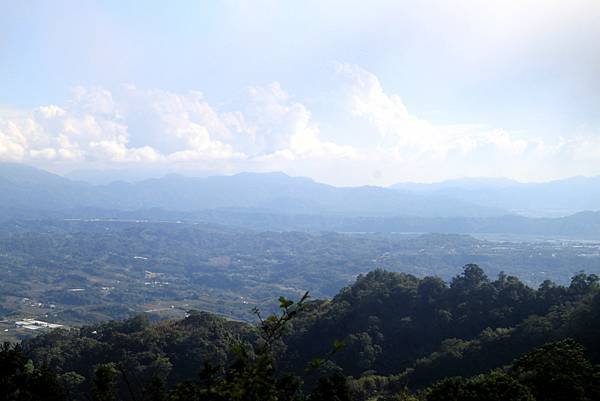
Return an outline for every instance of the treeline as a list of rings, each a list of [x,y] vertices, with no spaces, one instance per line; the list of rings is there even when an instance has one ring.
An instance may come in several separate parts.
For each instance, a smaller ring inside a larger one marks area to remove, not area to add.
[[[307,400],[591,400],[600,399],[600,352],[600,286],[598,276],[580,273],[574,276],[569,286],[560,286],[544,281],[537,290],[526,286],[517,278],[501,274],[493,281],[476,265],[467,265],[462,273],[447,283],[436,277],[417,278],[411,275],[376,270],[359,278],[330,301],[310,301],[305,298],[296,303],[280,298],[280,314],[261,318],[256,326],[226,320],[207,313],[193,312],[184,320],[152,323],[142,316],[120,322],[112,322],[69,331],[61,330],[25,341],[18,347],[5,346],[0,352],[1,399],[14,400],[52,399],[95,400]]]
[[[412,275],[375,270],[364,276],[359,276],[354,285],[344,289],[333,299],[307,311],[302,318],[294,322],[294,329],[287,340],[288,349],[284,358],[290,369],[326,352],[328,344],[337,339],[346,342],[346,347],[332,359],[347,373],[355,376],[373,373],[387,375],[403,373],[411,387],[429,383],[431,375],[443,376],[457,371],[473,374],[510,361],[519,354],[547,342],[572,336],[585,345],[596,360],[600,358],[600,322],[600,299],[598,295],[599,281],[597,276],[581,273],[574,276],[569,286],[559,286],[545,280],[536,291],[525,285],[518,278],[501,273],[496,280],[490,280],[478,265],[466,265],[462,274],[453,278],[449,284],[436,277],[417,278]],[[460,363],[468,358],[470,363]]]

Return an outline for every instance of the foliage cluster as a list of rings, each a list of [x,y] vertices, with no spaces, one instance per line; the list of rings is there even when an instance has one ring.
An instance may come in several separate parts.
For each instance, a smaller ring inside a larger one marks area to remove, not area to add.
[[[574,276],[568,287],[545,282],[535,291],[516,278],[501,274],[493,281],[476,265],[467,265],[462,273],[447,283],[436,277],[418,278],[412,275],[376,270],[359,278],[330,301],[309,301],[307,294],[295,303],[283,297],[279,301],[279,314],[264,317],[257,311],[257,326],[226,320],[204,312],[193,312],[184,320],[151,323],[144,316],[66,331],[60,330],[28,340],[16,347],[6,345],[1,351],[3,400],[46,399],[164,401],[196,400],[221,401],[414,400],[435,401],[450,400],[573,400],[590,401],[600,398],[600,370],[596,364],[600,361],[600,289],[598,277],[581,273]],[[40,382],[48,391],[41,396],[36,392]]]

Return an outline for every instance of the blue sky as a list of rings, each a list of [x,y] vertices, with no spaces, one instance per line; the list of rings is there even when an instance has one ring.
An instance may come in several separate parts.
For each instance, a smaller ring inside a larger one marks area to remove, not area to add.
[[[342,185],[376,184],[384,185],[399,181],[431,181],[468,176],[503,176],[528,182],[600,173],[600,3],[592,0],[557,1],[537,0],[491,2],[477,1],[225,1],[43,1],[3,2],[0,21],[0,160],[18,161],[60,172],[82,169],[129,169],[227,174],[243,171],[281,171]]]

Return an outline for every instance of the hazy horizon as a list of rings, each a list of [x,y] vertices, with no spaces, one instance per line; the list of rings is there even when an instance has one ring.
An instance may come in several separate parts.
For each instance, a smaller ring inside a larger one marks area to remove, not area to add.
[[[95,176],[101,180],[113,180],[134,181],[161,178],[171,175],[178,175],[193,178],[199,178],[225,176],[231,176],[241,174],[284,174],[290,177],[307,178],[319,183],[336,186],[346,186],[320,180],[314,177],[298,174],[289,174],[284,171],[279,170],[263,171],[240,171],[227,173],[179,170],[168,171],[160,171],[127,169],[123,170],[119,169],[76,169],[63,173],[57,172],[57,174],[67,178],[86,177],[90,178],[80,178],[84,181],[92,181]],[[357,183],[348,186],[367,186],[371,185],[385,187],[401,184],[430,185],[461,181],[470,182],[474,182],[478,181],[485,182],[509,182],[517,184],[541,184],[583,178],[593,178],[600,177],[600,175],[578,175],[561,178],[535,181],[523,181],[507,177],[497,176],[463,176],[452,178],[430,181],[400,181],[387,185],[380,185],[365,183]]]
[[[84,169],[127,169],[169,172],[201,171],[207,175],[232,174],[244,171],[279,171],[336,185],[389,185],[399,182],[432,182],[474,176],[504,177],[527,182],[546,181],[581,175],[600,175],[600,58],[598,54],[600,3],[589,0],[568,2],[535,0],[483,3],[475,1],[375,2],[360,4],[307,2],[301,5],[268,1],[179,2],[172,4],[145,2],[143,8],[120,2],[66,2],[6,4],[0,19],[6,33],[0,44],[0,160],[21,162],[61,173]]]
[[[363,401],[588,400],[600,398],[600,172],[600,0],[380,0],[360,1],[204,0],[35,0],[1,2],[0,20],[0,400],[78,401],[99,400]]]
[[[346,187],[374,186],[387,187],[398,185],[420,185],[424,186],[456,182],[475,183],[508,183],[525,185],[532,184],[542,184],[579,179],[592,179],[600,177],[600,175],[583,175],[569,176],[564,178],[535,181],[523,181],[507,177],[495,176],[466,176],[430,181],[400,181],[387,185],[380,185],[365,183],[357,183],[353,185],[338,185],[305,175],[297,174],[289,174],[282,170],[258,171],[216,172],[196,170],[155,170],[144,168],[121,168],[117,167],[104,169],[78,168],[64,172],[20,162],[3,162],[28,167],[37,168],[69,179],[83,181],[93,184],[104,184],[116,181],[137,182],[152,179],[159,179],[173,175],[191,178],[224,177],[233,176],[241,174],[283,174],[292,178],[306,178],[318,183],[335,186]]]

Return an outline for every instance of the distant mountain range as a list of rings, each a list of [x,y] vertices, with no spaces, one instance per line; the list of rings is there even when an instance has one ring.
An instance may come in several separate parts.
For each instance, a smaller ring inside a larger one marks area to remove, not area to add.
[[[282,173],[243,173],[235,175],[197,178],[172,175],[135,182],[118,181],[105,185],[96,185],[73,180],[25,165],[0,163],[0,220],[58,218],[88,219],[97,218],[135,219],[204,222],[262,230],[340,231],[353,232],[425,232],[487,234],[507,234],[527,236],[563,236],[581,238],[600,239],[600,212],[593,211],[600,208],[600,178],[577,178],[541,184],[522,184],[508,180],[482,179],[457,180],[434,184],[397,184],[390,188],[368,186],[358,187],[337,187],[319,183],[307,178],[288,176]]]
[[[288,176],[282,173],[242,173],[237,175],[196,178],[173,175],[133,183],[121,181],[105,185],[95,185],[73,180],[31,167],[17,164],[0,164],[0,203],[6,209],[28,209],[53,211],[78,208],[99,208],[115,210],[132,210],[156,208],[173,211],[186,212],[227,208],[246,209],[287,214],[377,216],[418,216],[422,217],[463,216],[477,217],[501,215],[505,213],[503,209],[477,205],[466,201],[371,186],[341,188],[319,183],[307,178]]]
[[[390,188],[428,196],[448,198],[506,210],[513,214],[542,217],[560,217],[587,210],[600,210],[600,176],[595,177],[578,177],[542,183],[522,183],[506,179],[482,178],[476,178],[453,180],[430,184],[410,183],[393,184]]]

